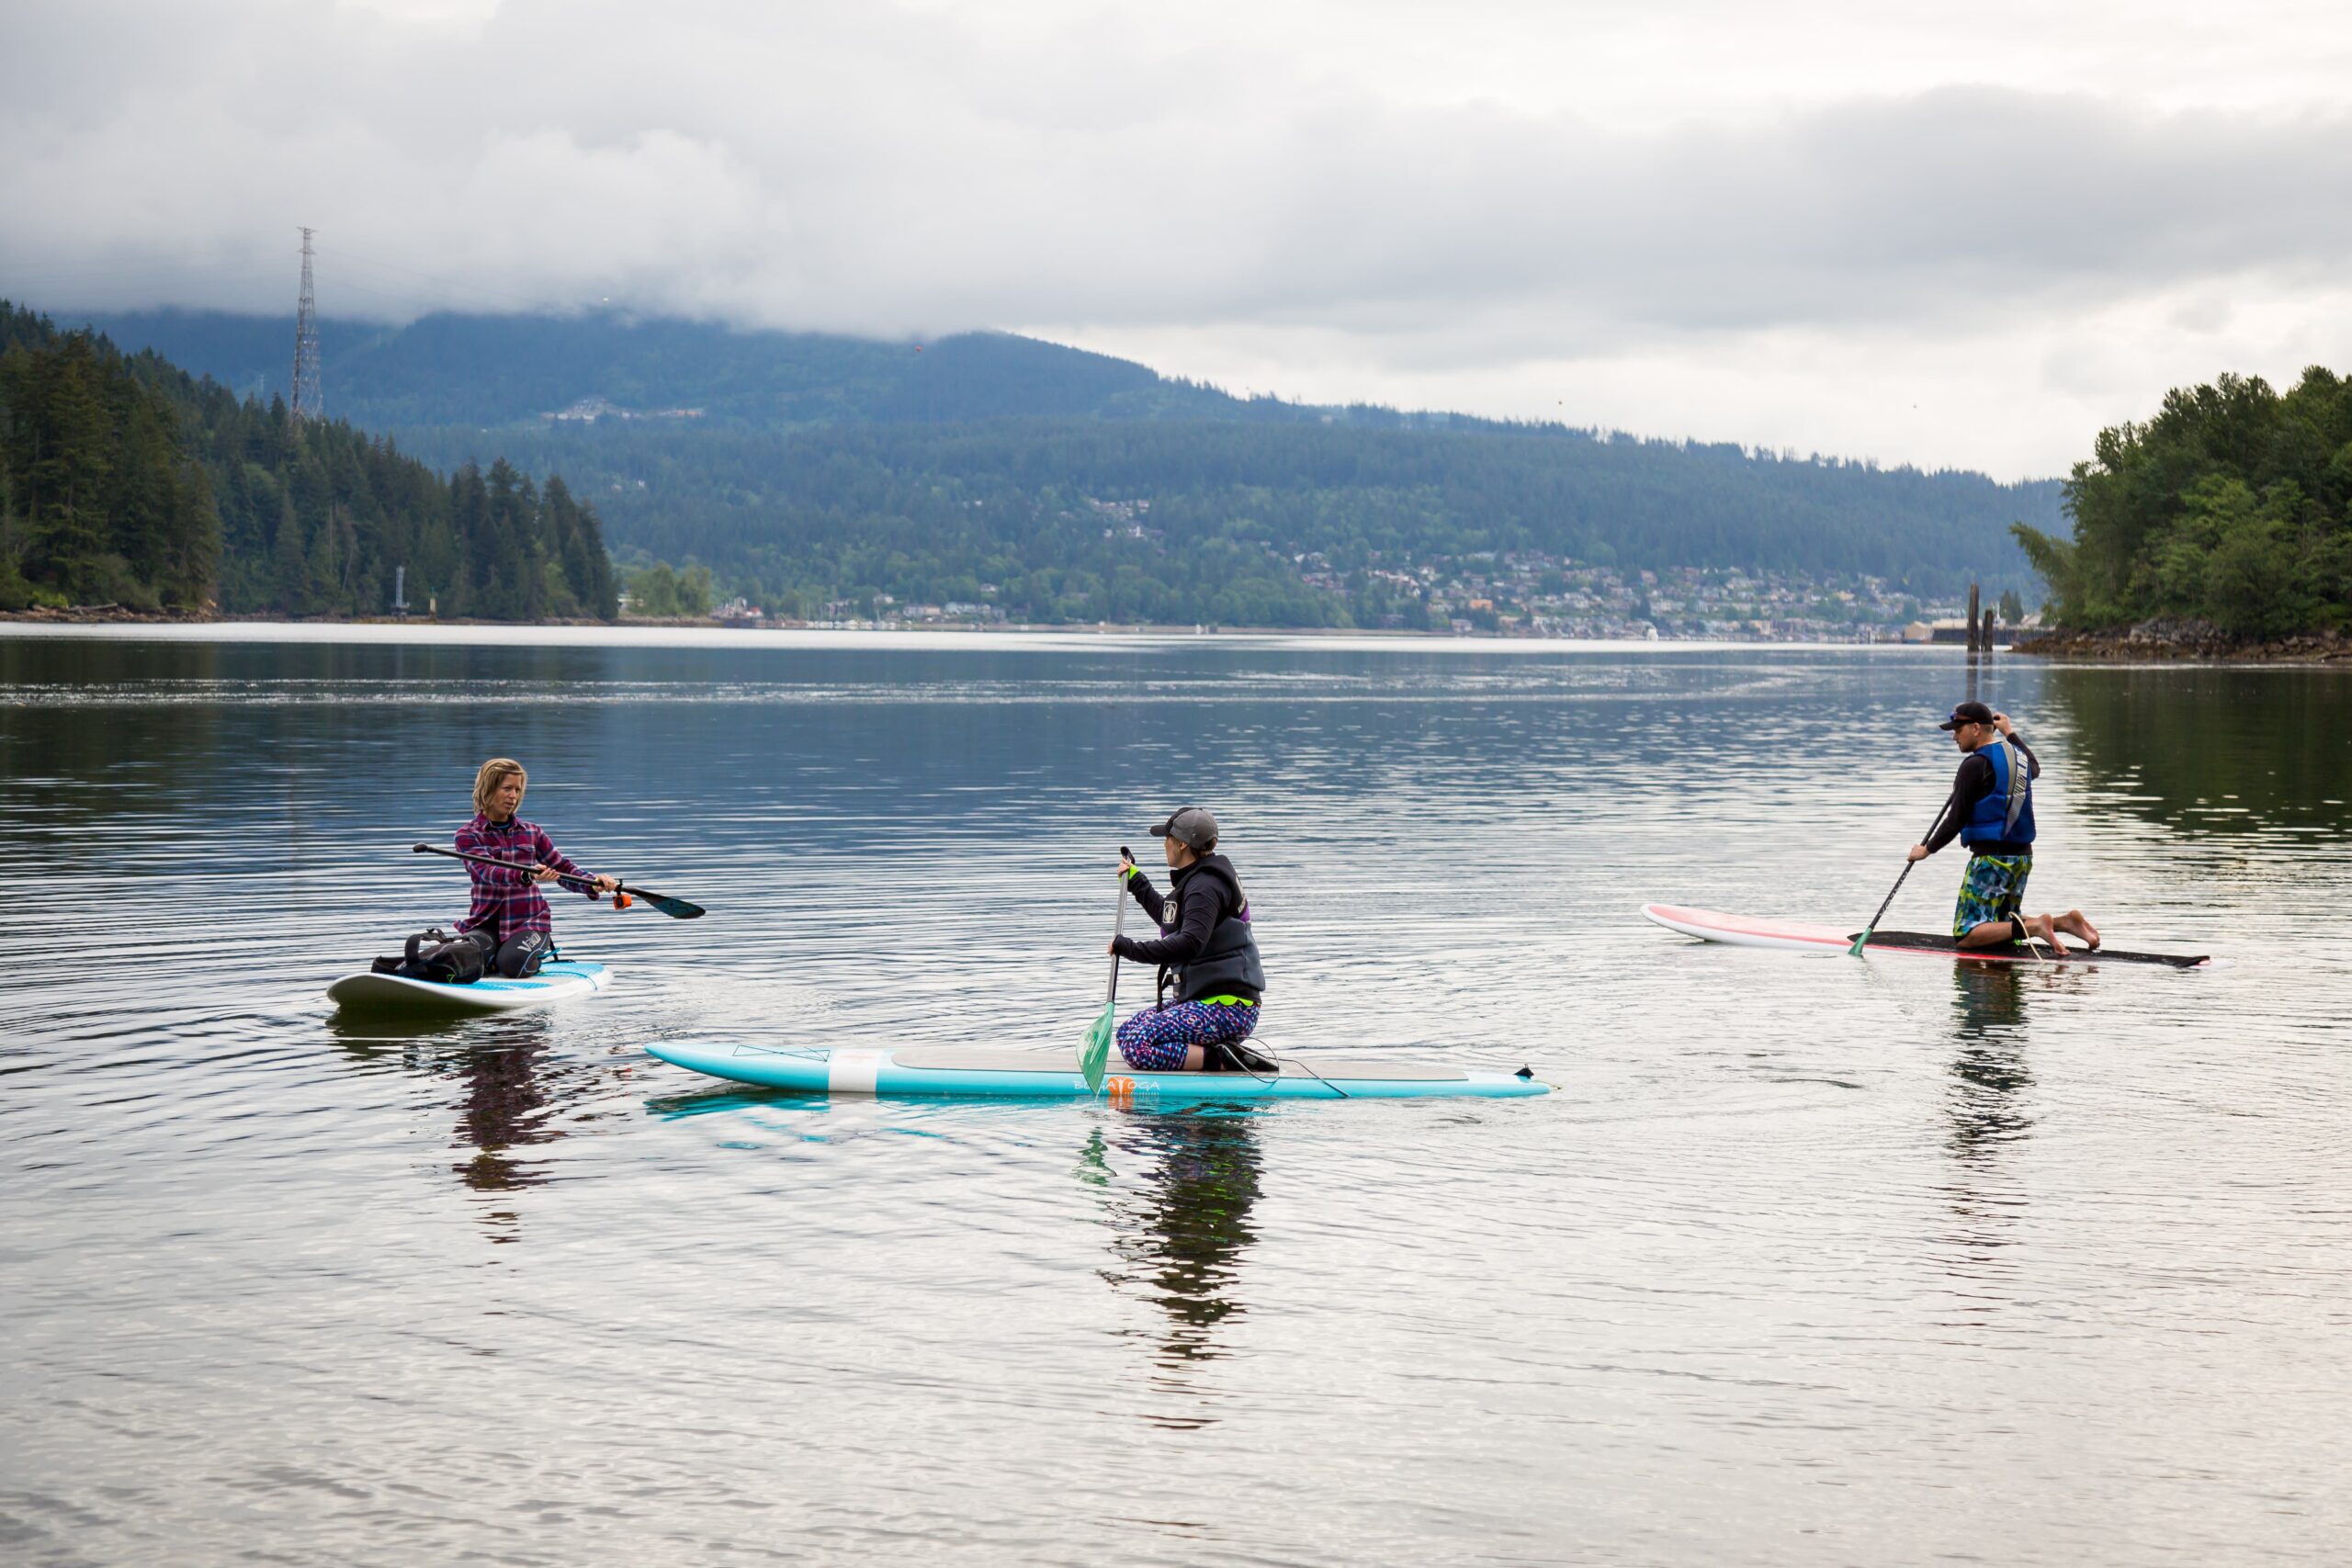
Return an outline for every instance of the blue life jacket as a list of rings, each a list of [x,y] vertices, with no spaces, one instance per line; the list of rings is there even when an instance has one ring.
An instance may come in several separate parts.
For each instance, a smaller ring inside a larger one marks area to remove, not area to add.
[[[2002,739],[1983,746],[1974,754],[1986,760],[1994,771],[1995,787],[1975,803],[1960,833],[1965,846],[1998,843],[2030,845],[2036,835],[2030,795],[2030,771],[2022,755]]]

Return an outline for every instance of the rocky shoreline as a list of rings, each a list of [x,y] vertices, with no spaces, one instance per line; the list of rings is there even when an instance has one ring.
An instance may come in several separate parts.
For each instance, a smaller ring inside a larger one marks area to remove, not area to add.
[[[2013,643],[2011,652],[2048,657],[2124,661],[2184,660],[2254,663],[2322,663],[2352,661],[2352,639],[2335,632],[2306,633],[2273,639],[2248,638],[2227,634],[2207,622],[2153,620],[2127,627],[2086,632],[2059,628]]]

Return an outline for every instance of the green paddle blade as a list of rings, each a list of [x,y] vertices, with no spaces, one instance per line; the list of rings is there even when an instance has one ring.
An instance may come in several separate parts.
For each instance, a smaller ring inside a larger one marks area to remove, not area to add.
[[[1092,1026],[1080,1055],[1080,1069],[1090,1092],[1099,1092],[1104,1079],[1108,1051],[1113,1039],[1114,1004],[1108,1002]]]

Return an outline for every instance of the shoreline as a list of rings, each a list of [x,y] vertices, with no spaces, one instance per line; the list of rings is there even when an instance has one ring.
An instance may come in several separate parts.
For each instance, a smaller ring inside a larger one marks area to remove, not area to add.
[[[2090,631],[2058,628],[2014,643],[2008,651],[2022,655],[2091,661],[2321,665],[2352,661],[2352,639],[2336,633],[2303,633],[2270,639],[2237,637],[2204,623],[2152,621],[2129,627]]]
[[[754,624],[707,617],[552,618],[525,621],[422,616],[315,616],[225,615],[211,612],[132,610],[117,604],[0,612],[0,624],[52,626],[247,626],[492,629],[521,631],[553,628],[719,632],[752,639],[763,634],[824,633],[900,636],[1006,636],[1298,638],[1366,639],[1445,646],[1474,644],[1512,645],[1588,641],[1613,646],[1833,647],[1880,648],[1911,647],[1897,637],[1819,639],[1656,637],[1611,639],[1430,631],[1391,627],[1277,626],[1114,622],[985,623],[764,620]]]

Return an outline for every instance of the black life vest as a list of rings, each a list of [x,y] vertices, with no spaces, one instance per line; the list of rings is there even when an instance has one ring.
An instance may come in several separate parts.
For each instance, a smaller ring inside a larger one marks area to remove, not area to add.
[[[1219,913],[1202,952],[1181,967],[1162,966],[1159,979],[1163,1006],[1171,987],[1177,1005],[1214,996],[1234,995],[1255,1002],[1262,998],[1266,980],[1252,931],[1250,908],[1236,872],[1227,856],[1212,853],[1172,874],[1170,892],[1163,907],[1164,932],[1170,933],[1181,928],[1186,883],[1202,876],[1218,884]]]

